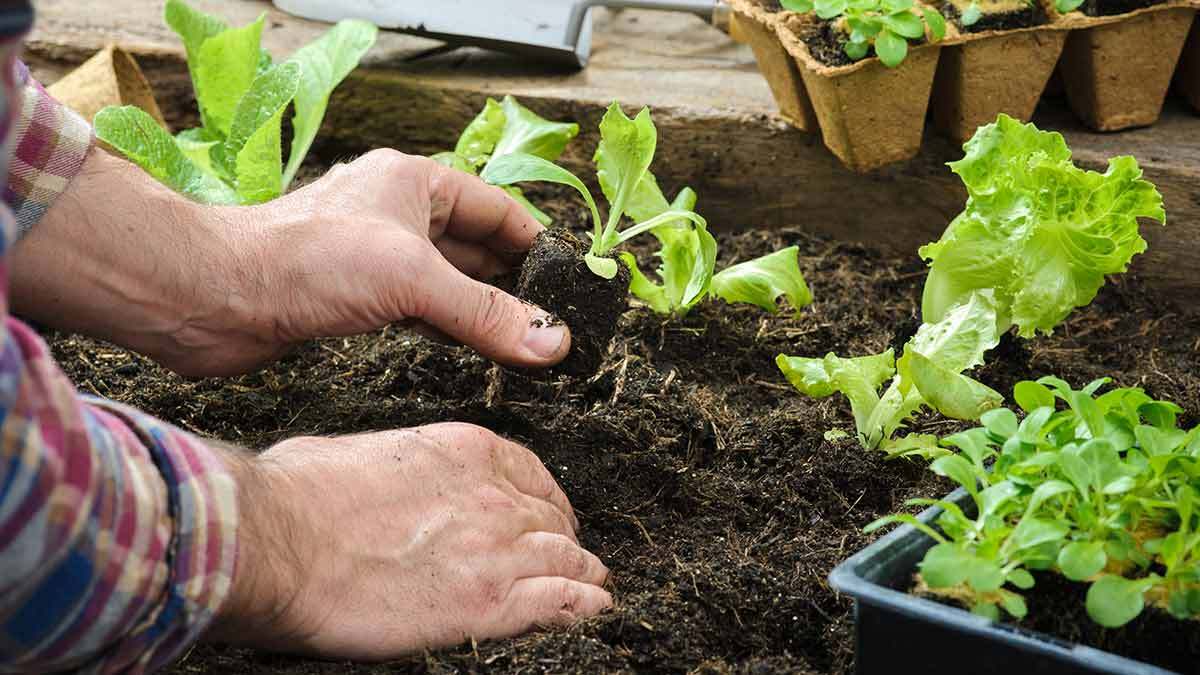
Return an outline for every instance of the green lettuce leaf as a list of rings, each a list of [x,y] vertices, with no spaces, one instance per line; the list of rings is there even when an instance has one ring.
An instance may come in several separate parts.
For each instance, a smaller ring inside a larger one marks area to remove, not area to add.
[[[777,365],[792,385],[802,393],[815,398],[823,398],[839,392],[849,398],[860,442],[866,444],[871,423],[870,419],[880,404],[879,389],[882,383],[895,373],[894,352],[890,349],[881,354],[852,358],[841,358],[830,352],[823,359],[795,357],[780,354],[776,360]]]
[[[209,38],[202,43],[194,61],[190,60],[189,65],[192,70],[197,100],[205,128],[224,137],[228,136],[237,104],[249,90],[258,73],[261,36],[266,14],[262,13],[255,22],[243,27],[231,28]]]
[[[1143,176],[1133,157],[1114,157],[1103,174],[1075,167],[1063,137],[1001,115],[996,122],[982,127],[965,146],[965,158],[949,165],[962,179],[970,195],[965,209],[950,225],[939,241],[920,248],[920,255],[932,262],[921,305],[925,322],[936,323],[978,289],[994,288],[1000,328],[1015,324],[1021,337],[1030,337],[1039,331],[1048,333],[1076,307],[1089,304],[1103,284],[1106,275],[1125,271],[1132,257],[1147,247],[1138,230],[1139,216],[1166,222],[1160,193]]]
[[[506,123],[505,111],[495,99],[488,98],[482,111],[469,123],[460,136],[453,153],[465,164],[471,168],[467,172],[474,173],[487,162],[502,134]],[[553,160],[553,156],[543,158]]]
[[[615,101],[608,109],[599,126],[601,138],[594,157],[599,181],[610,203],[609,221],[603,229],[596,230],[592,253],[603,254],[616,245],[616,224],[639,189],[647,173],[656,149],[657,133],[648,108],[643,108],[633,120],[627,117]]]
[[[240,202],[235,190],[204,171],[188,158],[178,146],[175,139],[146,112],[134,106],[106,108],[97,113],[94,124],[97,137],[119,151],[156,179],[171,188],[199,202],[218,204],[235,204]]]
[[[183,43],[189,65],[197,62],[202,45],[207,40],[220,34],[229,28],[228,24],[219,18],[194,9],[181,0],[167,0],[164,7],[164,21],[180,38]],[[195,85],[195,74],[193,70],[192,76]]]
[[[744,302],[756,305],[772,314],[777,311],[777,298],[782,295],[793,309],[799,309],[812,303],[812,296],[798,265],[798,247],[792,246],[768,255],[731,266],[714,275],[711,284],[711,293],[730,303]]]
[[[601,220],[596,204],[589,190],[575,175],[545,159],[530,154],[516,153],[494,158],[488,162],[480,176],[485,182],[493,185],[508,186],[518,182],[537,181],[544,181],[567,185],[576,189],[584,197],[598,230]]]
[[[649,231],[659,240],[660,248],[656,255],[661,260],[657,273],[662,283],[656,284],[645,276],[637,266],[636,260],[630,253],[622,253],[620,257],[632,272],[631,292],[644,301],[656,312],[683,315],[705,298],[710,286],[717,252],[717,242],[704,226],[697,226],[685,219],[668,222]],[[694,208],[697,198],[696,193],[688,187],[681,190],[673,203],[667,204],[652,175],[647,170],[643,184],[658,197],[651,207],[647,201],[636,209],[642,223],[672,211],[690,212]]]
[[[292,60],[271,68],[256,79],[238,105],[225,146],[225,158],[232,158],[237,191],[244,203],[253,204],[262,203],[278,197],[283,190],[282,169],[281,125],[283,112],[296,95],[301,80],[300,65]]]
[[[579,128],[577,124],[556,122],[546,120],[520,104],[511,96],[505,96],[501,104],[504,115],[504,123],[502,131],[491,153],[493,157],[519,153],[531,154],[552,161],[556,160],[563,152],[567,144],[578,134]]]
[[[282,189],[290,185],[309,150],[320,128],[332,91],[345,79],[375,42],[378,30],[372,23],[358,20],[343,20],[316,40],[297,50],[289,60],[300,65],[301,79],[295,95],[295,112],[292,122],[294,133],[286,169],[283,173]]]
[[[923,324],[905,346],[903,354],[896,364],[897,376],[880,398],[880,402],[871,413],[864,434],[867,448],[876,448],[902,427],[907,419],[923,406],[933,407],[943,414],[962,419],[972,419],[1001,403],[1003,399],[997,392],[960,373],[982,363],[985,352],[998,344],[999,338],[996,329],[996,308],[991,292],[974,292],[967,303],[959,306],[936,324]]]
[[[175,136],[176,143],[185,156],[207,173],[220,177],[214,166],[211,153],[214,148],[221,144],[221,140],[208,132],[203,127],[183,130]]]

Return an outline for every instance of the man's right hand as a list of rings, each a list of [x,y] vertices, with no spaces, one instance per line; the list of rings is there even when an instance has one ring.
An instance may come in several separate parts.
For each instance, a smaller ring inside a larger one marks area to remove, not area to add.
[[[423,649],[518,634],[537,627],[564,625],[611,607],[612,597],[603,587],[609,570],[576,540],[577,520],[564,493],[534,453],[478,427],[464,424],[441,424],[404,430],[335,438],[297,438],[283,442],[256,458],[231,460],[239,483],[239,557],[230,596],[213,624],[210,639],[284,651],[360,660],[381,660]]]

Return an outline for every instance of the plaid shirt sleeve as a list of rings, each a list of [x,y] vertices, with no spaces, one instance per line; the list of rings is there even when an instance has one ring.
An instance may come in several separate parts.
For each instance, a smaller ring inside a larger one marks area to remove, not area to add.
[[[15,214],[19,236],[23,235],[42,218],[56,197],[64,191],[72,178],[80,171],[93,141],[92,128],[84,119],[52,98],[40,84],[30,76],[24,64],[17,62],[17,82],[20,87],[21,110],[13,132],[15,138],[3,200]]]
[[[18,235],[17,221],[33,223],[78,170],[91,139],[73,116],[55,103],[16,66],[20,38],[0,36],[0,179],[11,158],[13,175],[4,204],[0,204],[0,673],[78,671],[99,673],[152,671],[172,661],[204,631],[229,591],[236,556],[236,501],[232,479],[216,454],[198,439],[125,406],[80,396],[56,366],[45,345],[31,329],[8,315],[6,258]],[[22,108],[19,98],[22,88],[28,96]]]

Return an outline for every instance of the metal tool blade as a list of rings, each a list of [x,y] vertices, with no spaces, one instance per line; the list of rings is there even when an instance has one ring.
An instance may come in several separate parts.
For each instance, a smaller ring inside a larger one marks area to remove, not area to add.
[[[456,44],[471,45],[526,55],[575,68],[585,67],[591,48],[591,18],[586,6],[569,0],[439,0],[435,3],[417,0],[275,0],[276,6],[283,11],[308,19],[331,22],[349,18],[365,19],[383,28],[432,38]]]

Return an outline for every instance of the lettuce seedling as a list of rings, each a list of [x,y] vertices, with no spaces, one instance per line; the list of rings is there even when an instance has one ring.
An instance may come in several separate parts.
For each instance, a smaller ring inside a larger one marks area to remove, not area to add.
[[[611,104],[600,124],[601,139],[594,157],[598,181],[609,204],[608,220],[602,220],[593,196],[579,178],[542,157],[523,151],[492,157],[479,175],[490,184],[506,186],[525,181],[541,180],[573,186],[585,200],[594,219],[591,245],[584,259],[592,272],[608,280],[617,275],[619,261],[608,256],[617,246],[640,234],[651,233],[660,241],[660,284],[656,284],[643,274],[630,254],[620,256],[632,272],[631,291],[657,312],[682,314],[710,294],[732,302],[748,302],[774,311],[777,298],[782,295],[796,308],[811,302],[811,296],[798,267],[798,252],[794,247],[714,273],[718,243],[708,231],[706,221],[693,210],[697,195],[685,187],[672,203],[667,202],[649,168],[656,150],[657,134],[648,109],[643,108],[633,120],[626,116],[617,103]],[[623,229],[618,228],[624,214],[636,223]]]
[[[247,26],[231,28],[220,19],[198,11],[181,0],[166,0],[164,20],[182,39],[203,125],[172,136],[143,111],[131,106],[106,108],[96,114],[95,134],[163,183],[197,201],[221,204],[258,204],[278,197],[291,184],[319,129],[333,89],[350,73],[375,40],[377,29],[368,22],[348,20],[339,23],[320,38],[296,51],[287,61],[279,64],[260,46],[265,14]],[[282,161],[282,117],[289,106],[295,109],[291,119],[293,137],[286,167]]]
[[[500,104],[489,97],[484,108],[464,130],[453,151],[435,154],[431,158],[445,165],[476,175],[494,159],[517,153],[529,154],[552,162],[558,159],[571,139],[578,135],[578,124],[548,121],[521,105],[513,96],[505,96]],[[505,186],[505,190],[543,225],[551,225],[551,219],[525,198],[523,193],[517,186]]]
[[[1200,475],[1200,427],[1187,431],[1177,428],[1178,405],[1149,398],[1140,388],[1119,388],[1097,395],[1108,379],[1096,380],[1078,391],[1054,376],[1016,384],[1013,397],[1027,414],[1020,420],[1010,409],[994,409],[981,417],[983,426],[945,438],[940,445],[943,453],[929,468],[963,486],[975,508],[970,516],[954,502],[912,499],[911,505],[936,504],[944,508],[933,529],[907,514],[888,515],[867,526],[868,532],[895,521],[913,524],[937,541],[920,562],[921,580],[931,592],[963,602],[974,611],[997,620],[1002,610],[1020,619],[1027,611],[1020,592],[1035,586],[1031,570],[1053,570],[1074,581],[1089,583],[1085,607],[1092,620],[1105,627],[1119,627],[1136,617],[1147,604],[1154,604],[1180,618],[1200,618],[1200,509],[1194,483]]]
[[[1135,159],[1129,156],[1113,158],[1104,174],[1075,167],[1062,136],[1001,115],[996,122],[980,128],[965,146],[965,158],[949,165],[965,184],[969,195],[964,212],[952,221],[939,241],[922,247],[919,254],[932,262],[922,301],[923,324],[895,364],[895,376],[882,396],[876,390],[890,374],[876,380],[869,396],[860,382],[833,377],[813,380],[814,360],[780,355],[776,360],[781,370],[802,393],[818,397],[840,392],[850,397],[860,441],[867,449],[882,447],[893,455],[938,454],[918,439],[898,445],[891,437],[915,411],[926,405],[949,417],[971,420],[1002,403],[1001,395],[962,373],[982,363],[984,353],[999,344],[1000,336],[1014,327],[1021,338],[1049,332],[1075,308],[1091,302],[1108,274],[1124,272],[1133,256],[1147,248],[1137,229],[1139,216],[1165,223],[1161,194],[1144,179]]]
[[[814,12],[821,19],[835,21],[838,30],[847,36],[842,49],[850,59],[856,61],[866,58],[872,47],[880,60],[888,67],[896,67],[906,59],[910,42],[916,44],[927,39],[933,43],[944,38],[946,30],[944,17],[936,8],[921,6],[916,13],[914,0],[781,0],[781,6],[788,10],[803,13]]]

